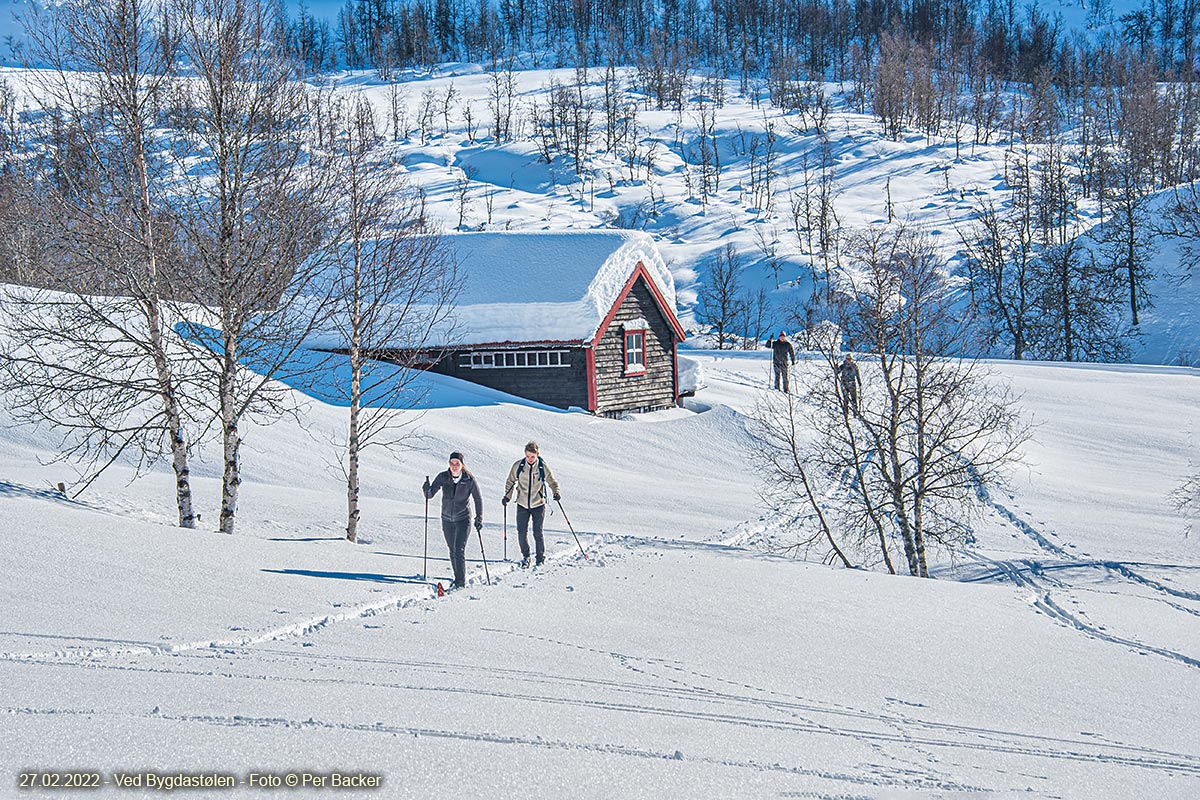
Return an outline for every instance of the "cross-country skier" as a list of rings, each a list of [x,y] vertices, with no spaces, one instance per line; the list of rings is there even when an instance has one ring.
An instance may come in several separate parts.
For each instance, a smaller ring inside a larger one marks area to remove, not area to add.
[[[543,525],[546,506],[546,489],[548,485],[556,502],[561,499],[560,486],[549,467],[539,455],[539,445],[531,440],[525,447],[524,456],[512,465],[506,483],[502,504],[507,505],[511,494],[517,502],[517,521],[520,547],[523,558],[520,566],[527,568],[530,562],[530,549],[527,537],[529,523],[532,518],[535,547],[536,566],[544,563]]]
[[[442,494],[441,522],[445,540],[449,549],[456,589],[466,586],[466,567],[465,552],[471,519],[469,502],[473,497],[475,505],[474,525],[477,531],[481,531],[483,509],[480,489],[473,475],[465,469],[463,453],[455,451],[450,454],[448,469],[438,474],[431,484],[427,478],[422,488],[426,498],[430,499],[440,490]]]
[[[848,416],[851,409],[856,416],[860,414],[859,397],[859,391],[861,387],[861,379],[858,367],[854,361],[851,354],[847,353],[843,362],[835,369],[842,389],[842,402],[844,415]]]
[[[794,365],[796,360],[794,346],[787,340],[786,332],[781,331],[778,338],[769,342],[773,352],[774,387],[776,390],[780,389],[780,382],[782,376],[782,389],[784,393],[789,393],[789,381],[788,368],[789,362]]]

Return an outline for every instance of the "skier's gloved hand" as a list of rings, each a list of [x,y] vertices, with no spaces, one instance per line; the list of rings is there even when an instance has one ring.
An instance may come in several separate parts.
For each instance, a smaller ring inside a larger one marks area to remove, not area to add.
[[[560,501],[561,499],[561,494],[557,492],[556,491],[553,495],[553,499],[556,501]]]
[[[482,520],[477,518],[474,524],[477,532],[481,532],[483,525]]]
[[[424,482],[422,487],[425,493],[428,494],[431,485],[429,480],[427,476]]]
[[[509,496],[504,496],[501,501],[502,505],[507,505],[509,501]]]

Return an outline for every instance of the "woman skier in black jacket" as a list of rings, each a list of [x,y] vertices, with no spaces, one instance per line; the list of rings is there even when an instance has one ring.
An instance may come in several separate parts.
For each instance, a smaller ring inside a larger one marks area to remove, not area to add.
[[[424,496],[429,500],[440,490],[442,494],[441,520],[444,537],[450,552],[450,559],[453,567],[455,588],[466,586],[466,569],[465,550],[468,538],[471,518],[469,500],[473,497],[475,505],[474,525],[478,532],[482,527],[482,502],[480,489],[472,474],[464,468],[464,458],[460,451],[450,453],[448,470],[439,473],[430,484],[428,477],[423,485]]]

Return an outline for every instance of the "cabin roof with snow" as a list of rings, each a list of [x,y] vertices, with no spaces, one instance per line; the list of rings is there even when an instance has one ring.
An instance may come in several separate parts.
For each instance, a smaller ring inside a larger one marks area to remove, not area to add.
[[[640,274],[645,277],[670,323],[682,340],[684,334],[676,319],[674,281],[650,235],[639,232],[606,230],[526,233],[502,232],[445,234],[444,241],[454,256],[464,285],[453,315],[456,342],[460,345],[487,345],[524,342],[590,343],[603,331],[616,305]]]

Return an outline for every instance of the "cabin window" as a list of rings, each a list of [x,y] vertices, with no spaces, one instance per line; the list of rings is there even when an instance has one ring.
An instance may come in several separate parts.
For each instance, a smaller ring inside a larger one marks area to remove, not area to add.
[[[479,351],[459,354],[459,367],[466,369],[500,369],[507,368],[520,369],[525,368],[570,367],[569,350],[539,350],[537,351]]]
[[[625,330],[625,375],[641,375],[647,371],[646,364],[645,342],[646,330]]]

